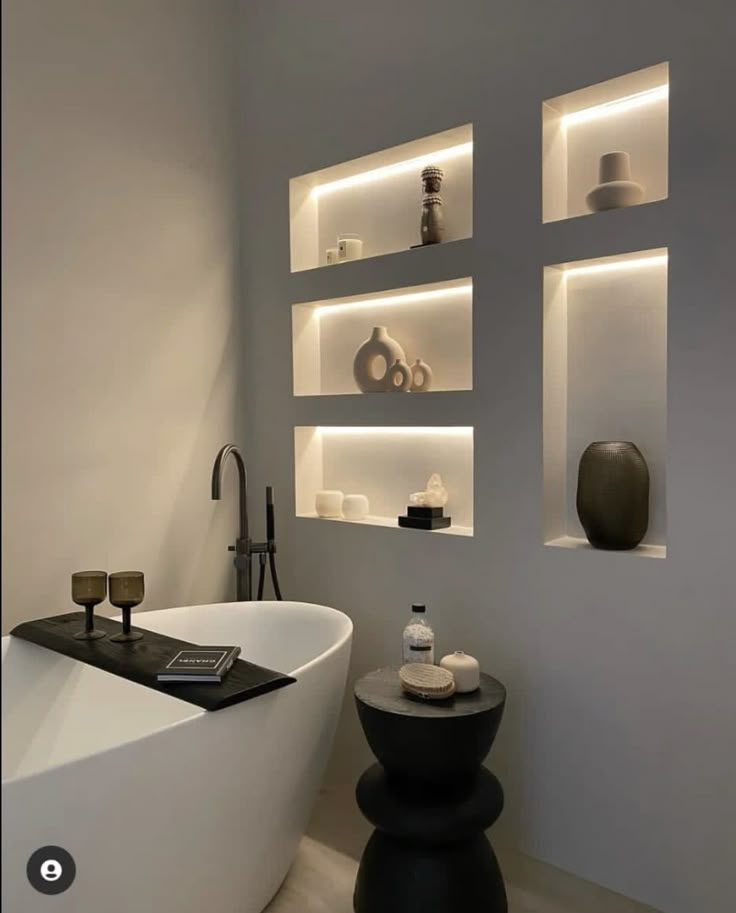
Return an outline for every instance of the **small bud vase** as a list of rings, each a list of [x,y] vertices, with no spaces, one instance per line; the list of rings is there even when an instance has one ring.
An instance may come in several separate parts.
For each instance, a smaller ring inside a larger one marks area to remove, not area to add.
[[[440,666],[453,674],[456,685],[456,692],[461,693],[470,693],[478,689],[480,685],[480,669],[478,661],[473,657],[461,651],[457,651],[442,658]]]
[[[433,378],[433,373],[431,367],[420,358],[418,358],[411,367],[412,377],[411,392],[427,392],[432,388]]]

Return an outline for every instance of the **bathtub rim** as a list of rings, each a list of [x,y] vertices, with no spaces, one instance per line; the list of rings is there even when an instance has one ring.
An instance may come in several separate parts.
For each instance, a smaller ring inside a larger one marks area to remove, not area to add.
[[[345,630],[336,642],[306,663],[287,674],[297,679],[323,661],[327,660],[342,649],[351,641],[354,628],[352,621],[348,615],[340,610],[319,604],[284,600],[294,606],[314,608],[343,616]],[[0,781],[0,791],[11,787],[68,767],[99,757],[113,750],[109,748],[104,748],[77,758],[73,758],[45,769],[8,777],[3,777]],[[213,713],[190,703],[191,714],[182,719],[164,725],[151,732],[120,742],[117,747],[140,744],[178,727],[188,725],[194,720]],[[256,601],[259,605],[280,604],[275,600],[254,600],[250,603],[225,602],[179,606],[161,609],[151,610],[150,614],[162,614],[178,609],[208,608],[225,605],[249,605]],[[235,710],[250,702],[246,701],[215,711],[220,714]],[[173,694],[166,696],[180,703],[187,703]],[[147,686],[125,679],[133,685],[143,689]],[[2,642],[11,640],[12,635],[8,634],[0,638]],[[49,649],[38,645],[32,645],[42,650]],[[111,616],[119,620],[122,616]],[[8,738],[4,732],[1,737]],[[47,650],[55,655],[55,651]],[[144,615],[149,613],[138,613]]]
[[[229,602],[220,602],[187,606],[178,606],[139,613],[139,615],[163,615],[169,612],[179,610],[216,608],[222,606],[229,607],[240,605],[246,607],[257,605],[266,607],[271,606],[282,606],[286,603],[297,608],[317,609],[322,613],[327,613],[339,615],[346,629],[339,638],[326,649],[298,667],[283,674],[297,677],[335,653],[347,642],[351,640],[354,630],[352,619],[343,611],[323,604],[292,600],[253,600],[242,602],[235,601]],[[114,620],[120,620],[122,615],[114,615]],[[142,624],[137,626],[146,630]]]

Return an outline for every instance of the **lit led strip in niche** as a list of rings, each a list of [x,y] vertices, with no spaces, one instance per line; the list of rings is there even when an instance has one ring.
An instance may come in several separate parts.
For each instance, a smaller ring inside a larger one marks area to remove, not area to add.
[[[669,86],[665,84],[654,88],[617,99],[601,104],[563,115],[562,124],[565,128],[581,123],[607,116],[622,113],[656,101],[667,99],[669,94]]]
[[[471,140],[465,143],[439,150],[435,152],[388,165],[315,186],[312,190],[312,195],[319,196],[339,190],[372,182],[406,172],[415,171],[428,165],[446,161],[471,154],[473,149],[473,144]]]
[[[459,426],[432,426],[428,427],[416,426],[317,426],[317,432],[326,436],[355,435],[433,435],[461,437],[473,437],[473,427]]]
[[[458,286],[452,286],[402,294],[390,295],[382,297],[337,303],[317,306],[315,310],[320,316],[338,311],[389,306],[398,306],[406,304],[424,303],[435,300],[458,297],[466,297],[472,295],[472,282]]]
[[[626,259],[612,258],[610,262],[603,262],[571,267],[563,270],[564,277],[570,277],[635,269],[668,264],[668,254],[658,254],[652,256]]]

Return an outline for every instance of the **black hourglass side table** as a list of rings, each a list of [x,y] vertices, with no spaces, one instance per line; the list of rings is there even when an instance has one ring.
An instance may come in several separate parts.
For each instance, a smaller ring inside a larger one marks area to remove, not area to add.
[[[354,896],[354,913],[507,913],[506,891],[497,859],[483,831],[498,819],[503,807],[503,791],[497,778],[482,766],[497,733],[507,696],[503,685],[488,675],[482,675],[480,690],[443,701],[425,702],[403,693],[396,668],[372,671],[355,684],[355,696],[360,720],[369,744],[379,763],[367,769],[358,782],[355,796],[362,812],[375,828],[360,862]]]

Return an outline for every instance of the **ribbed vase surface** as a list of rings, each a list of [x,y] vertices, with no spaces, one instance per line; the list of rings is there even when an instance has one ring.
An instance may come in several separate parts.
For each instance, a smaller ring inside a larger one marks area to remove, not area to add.
[[[577,495],[577,512],[590,544],[596,548],[610,550],[629,550],[637,547],[645,536],[649,520],[649,470],[643,455],[633,442],[615,441],[592,442],[583,453],[579,465]]]

